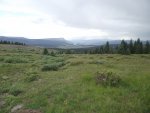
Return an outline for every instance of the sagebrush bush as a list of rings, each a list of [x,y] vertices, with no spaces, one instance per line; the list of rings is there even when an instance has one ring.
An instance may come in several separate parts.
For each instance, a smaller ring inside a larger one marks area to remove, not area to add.
[[[9,89],[9,93],[12,95],[17,96],[25,91],[22,90],[24,89],[22,89],[18,87],[12,87]]]
[[[27,60],[14,57],[9,57],[11,58],[6,58],[5,61],[5,63],[27,63]]]
[[[114,86],[112,87],[117,86],[120,84],[121,80],[121,78],[114,73],[112,72],[103,72],[101,73],[97,72],[95,79],[96,80],[96,84],[100,84],[104,86]]]
[[[44,71],[56,71],[61,67],[65,65],[65,62],[59,62],[57,63],[44,65],[41,70]]]
[[[35,81],[39,79],[39,75],[35,73],[31,73],[27,74],[27,76],[25,77],[25,81],[30,82]]]
[[[0,57],[0,61],[4,61],[4,58],[2,57]]]
[[[1,86],[0,89],[0,94],[7,93],[9,92],[9,88],[7,87]]]

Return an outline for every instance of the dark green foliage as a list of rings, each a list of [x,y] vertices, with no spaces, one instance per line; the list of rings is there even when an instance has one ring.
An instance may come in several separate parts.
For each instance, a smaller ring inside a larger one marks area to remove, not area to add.
[[[44,55],[48,55],[48,51],[47,48],[44,48],[43,53]]]
[[[120,85],[121,79],[120,77],[115,74],[111,72],[107,72],[101,73],[98,72],[96,75],[95,80],[96,80],[96,84],[100,84],[104,86],[113,86],[114,87]]]
[[[145,45],[145,42],[140,41],[140,39],[137,39],[137,41],[133,41],[131,38],[130,42],[123,40],[122,40],[120,44],[110,44],[107,40],[106,44],[102,45],[98,47],[81,48],[75,49],[61,49],[61,53],[72,54],[121,54],[125,55],[134,54],[141,54],[145,53],[146,54],[150,53],[150,45],[148,40]]]
[[[9,88],[5,86],[6,87],[2,86],[0,88],[0,94],[7,93],[9,92]]]
[[[66,54],[71,54],[71,50],[69,48],[67,51],[66,49]]]
[[[19,94],[23,93],[23,90],[19,88],[15,87],[12,87],[9,91],[10,94],[16,96],[21,95]]]
[[[25,81],[30,82],[35,81],[39,79],[39,75],[36,73],[31,73],[27,74],[27,75],[25,79]]]
[[[0,61],[4,61],[4,58],[2,57],[0,57]]]
[[[27,45],[25,43],[17,42],[12,42],[4,40],[2,40],[1,39],[0,44],[6,44],[19,45]]]
[[[143,52],[143,43],[139,40],[141,39],[137,39],[137,42],[136,40],[134,44],[135,54],[142,54]]]
[[[44,65],[41,70],[44,71],[56,71],[61,67],[65,65],[65,62],[59,62],[57,63]]]
[[[130,40],[129,47],[130,53],[133,54],[134,54],[135,50],[134,49],[133,40]]]
[[[110,53],[110,46],[108,41],[107,40],[105,47],[104,46],[105,53]]]
[[[53,52],[55,51],[51,51],[50,55],[52,56],[56,56],[57,55]]]
[[[126,42],[123,40],[122,40],[120,45],[119,48],[118,53],[123,54],[125,55],[130,54],[130,53],[127,42]]]
[[[150,53],[150,44],[147,40],[144,48],[144,53],[146,54]]]
[[[98,53],[102,54],[105,53],[104,48],[102,45],[100,48],[100,52]]]
[[[25,59],[23,59],[15,57],[9,57],[5,59],[4,62],[7,63],[26,63],[29,62]]]

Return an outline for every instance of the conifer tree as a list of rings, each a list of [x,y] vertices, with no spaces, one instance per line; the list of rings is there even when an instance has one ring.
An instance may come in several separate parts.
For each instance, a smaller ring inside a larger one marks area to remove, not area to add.
[[[129,45],[129,50],[131,54],[134,54],[134,49],[133,40],[131,38]]]
[[[145,47],[144,48],[144,52],[145,54],[149,54],[150,52],[150,45],[149,41],[146,41]]]
[[[122,39],[119,49],[118,53],[119,52],[121,54],[127,55],[125,54],[130,54],[129,47],[128,49],[128,44],[123,40]]]
[[[110,46],[108,41],[107,40],[104,50],[105,48],[105,53],[107,53],[107,55],[110,51]]]

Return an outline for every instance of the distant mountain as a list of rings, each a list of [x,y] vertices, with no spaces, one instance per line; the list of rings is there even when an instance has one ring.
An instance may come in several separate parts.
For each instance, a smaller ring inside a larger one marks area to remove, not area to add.
[[[70,40],[73,44],[78,45],[96,45],[94,46],[100,45],[104,45],[108,40],[110,44],[120,44],[121,42],[121,40],[114,40],[100,39],[91,39],[87,40],[81,39],[82,40],[78,39],[80,40]]]
[[[43,47],[56,48],[84,48],[95,47],[106,44],[106,43],[108,40],[110,44],[113,45],[117,45],[121,43],[121,40],[110,40],[106,38],[105,40],[105,38],[101,39],[89,39],[87,40],[83,38],[80,39],[70,40],[69,41],[64,39],[65,38],[55,38],[39,39],[30,39],[22,37],[12,37],[0,36],[0,40],[3,40],[16,42],[25,43],[26,45],[39,46]],[[129,42],[129,40],[125,40],[127,41],[128,44]],[[145,41],[142,42],[145,43]]]
[[[24,43],[28,45],[36,46],[47,47],[56,48],[62,46],[60,47],[65,46],[72,46],[73,44],[72,43],[68,41],[63,38],[54,38],[40,39],[29,39],[22,37],[12,37],[0,36],[0,40],[1,40],[5,41],[3,40],[17,42]]]

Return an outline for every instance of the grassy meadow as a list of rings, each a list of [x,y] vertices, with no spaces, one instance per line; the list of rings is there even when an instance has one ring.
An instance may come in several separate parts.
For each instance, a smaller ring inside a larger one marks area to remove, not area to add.
[[[27,109],[41,111],[41,113],[150,113],[150,55],[141,54],[139,55],[131,55],[103,54],[105,55],[97,54],[57,54],[56,56],[44,55],[42,53],[43,49],[36,47],[21,46],[9,45],[0,45],[0,113],[10,113],[12,108],[17,105],[21,104],[24,106],[20,109]],[[102,73],[106,73],[111,72],[115,76],[119,77],[120,81],[114,86],[108,83],[104,85],[100,83],[102,81],[97,81],[96,76]]]

